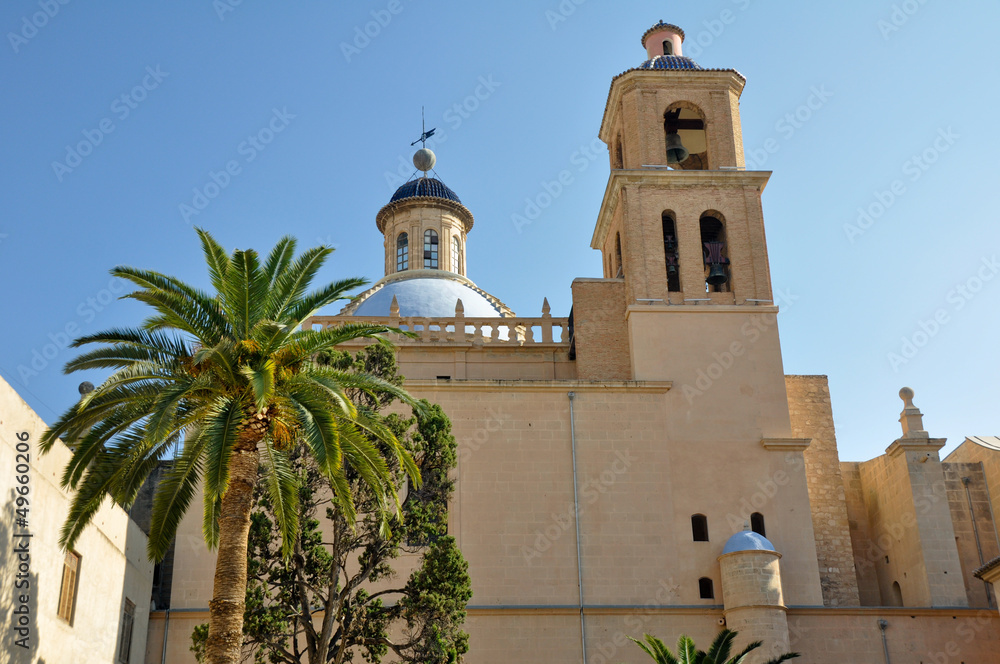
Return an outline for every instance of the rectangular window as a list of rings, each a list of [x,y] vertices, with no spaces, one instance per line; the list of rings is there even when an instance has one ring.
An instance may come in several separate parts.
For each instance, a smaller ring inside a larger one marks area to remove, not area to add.
[[[130,650],[132,638],[135,610],[135,604],[126,598],[125,603],[122,620],[118,648],[118,664],[130,664]]]
[[[72,625],[73,612],[74,608],[77,585],[80,556],[74,552],[67,552],[65,557],[58,609],[58,616]]]

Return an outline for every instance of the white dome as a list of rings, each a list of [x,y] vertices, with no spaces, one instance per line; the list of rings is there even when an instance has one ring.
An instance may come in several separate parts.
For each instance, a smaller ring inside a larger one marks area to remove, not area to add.
[[[356,301],[345,307],[341,314],[371,317],[388,317],[394,296],[398,304],[400,318],[450,318],[455,316],[456,303],[461,298],[466,318],[497,318],[513,316],[512,312],[499,300],[478,288],[469,280],[453,273],[430,270],[418,270],[394,274],[380,281]]]

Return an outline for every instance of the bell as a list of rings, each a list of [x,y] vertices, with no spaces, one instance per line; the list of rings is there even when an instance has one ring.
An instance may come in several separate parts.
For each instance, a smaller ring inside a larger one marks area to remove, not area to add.
[[[729,280],[725,270],[724,264],[720,263],[711,263],[709,274],[706,280],[706,283],[712,286],[718,286],[724,284]]]
[[[666,151],[668,163],[680,163],[687,159],[690,153],[682,144],[679,134],[675,133],[666,134]]]

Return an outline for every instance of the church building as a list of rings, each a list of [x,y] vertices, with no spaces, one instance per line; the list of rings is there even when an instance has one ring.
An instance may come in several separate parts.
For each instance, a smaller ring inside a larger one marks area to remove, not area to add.
[[[608,147],[610,174],[589,244],[602,255],[603,274],[573,279],[571,312],[558,318],[539,295],[539,311],[518,313],[468,278],[467,242],[475,242],[474,213],[434,172],[436,156],[424,147],[413,156],[417,172],[373,216],[384,237],[384,276],[335,315],[311,318],[312,330],[357,321],[389,324],[416,334],[396,337],[399,366],[411,393],[441,405],[451,419],[460,450],[449,527],[468,562],[473,589],[466,629],[471,636],[467,664],[612,664],[649,661],[628,638],[650,633],[672,645],[684,633],[705,648],[723,626],[740,632],[740,643],[763,640],[756,662],[793,650],[808,664],[982,664],[999,661],[1000,615],[989,579],[1000,579],[996,514],[1000,512],[1000,438],[971,436],[944,460],[938,455],[946,441],[925,430],[914,389],[900,389],[900,431],[864,462],[840,461],[826,377],[784,374],[761,198],[771,173],[746,169],[739,100],[747,80],[734,69],[705,69],[683,54],[684,30],[660,21],[641,36],[645,58],[613,79],[597,135]],[[201,537],[201,513],[189,513],[182,523],[169,566],[158,569],[144,643],[146,664],[191,663],[191,628],[207,620],[214,562]]]

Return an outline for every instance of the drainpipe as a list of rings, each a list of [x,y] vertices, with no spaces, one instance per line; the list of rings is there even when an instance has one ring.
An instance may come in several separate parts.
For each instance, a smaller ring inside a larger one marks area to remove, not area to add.
[[[970,517],[973,527],[977,548],[979,560],[979,566],[982,567],[985,563],[978,526],[974,513],[970,487],[971,481],[971,477],[962,477],[961,479],[966,491]],[[989,609],[993,607],[992,597],[990,590],[990,583],[984,580],[986,595]]]
[[[161,664],[166,664],[166,658],[168,641],[170,609],[168,607],[165,612],[165,622],[163,639],[163,643],[161,655]]]
[[[888,626],[888,621],[882,619],[878,619],[878,626],[881,632],[881,636],[883,645],[884,655],[886,664],[891,664],[890,659],[887,643],[886,630]]]
[[[569,401],[569,410],[571,433],[571,443],[572,459],[576,540],[576,546],[578,569],[579,609],[581,632],[581,643],[583,659],[583,664],[587,663],[586,634],[584,607],[584,588],[583,584],[580,521],[580,509],[578,495],[578,483],[577,454],[575,434],[575,428],[574,405],[575,393],[571,391],[567,394]]]

